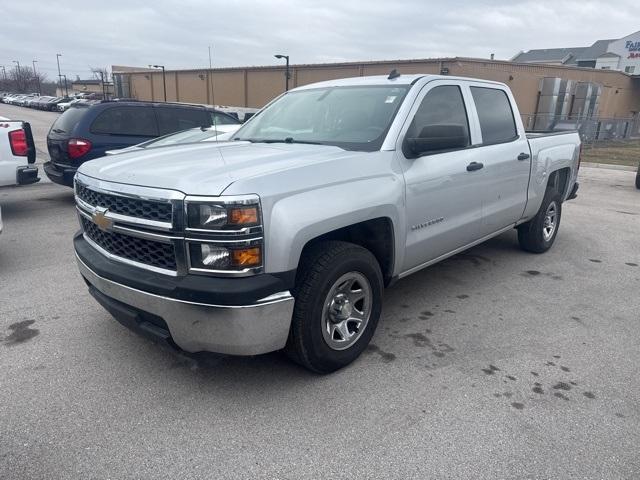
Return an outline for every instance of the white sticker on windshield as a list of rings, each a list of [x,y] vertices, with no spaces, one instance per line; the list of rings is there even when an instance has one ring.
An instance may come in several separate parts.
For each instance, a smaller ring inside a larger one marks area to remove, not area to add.
[[[395,96],[387,96],[385,102],[386,103],[393,103],[397,97]]]

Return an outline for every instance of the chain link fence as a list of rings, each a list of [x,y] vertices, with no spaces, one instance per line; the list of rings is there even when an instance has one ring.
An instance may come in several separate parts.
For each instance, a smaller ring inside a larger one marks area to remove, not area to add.
[[[599,117],[583,118],[561,117],[554,115],[528,115],[524,114],[522,118],[526,130],[534,132],[574,130],[578,131],[584,144],[591,144],[601,141],[605,141],[640,138],[640,118],[609,118]]]

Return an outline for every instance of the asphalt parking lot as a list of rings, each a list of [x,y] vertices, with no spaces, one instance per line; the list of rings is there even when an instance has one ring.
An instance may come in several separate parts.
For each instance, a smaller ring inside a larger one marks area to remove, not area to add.
[[[77,225],[71,190],[49,183],[0,190],[0,202],[5,228],[0,238],[0,478],[16,479],[119,478],[477,478],[638,478],[640,474],[640,366],[640,192],[634,188],[634,172],[583,167],[579,198],[565,204],[560,232],[553,250],[543,255],[528,254],[518,249],[515,232],[510,232],[401,281],[387,291],[382,318],[370,349],[350,367],[328,376],[316,376],[292,364],[279,353],[250,358],[179,355],[140,338],[115,322],[90,296],[76,268],[71,241]],[[2,105],[0,115],[9,116]]]

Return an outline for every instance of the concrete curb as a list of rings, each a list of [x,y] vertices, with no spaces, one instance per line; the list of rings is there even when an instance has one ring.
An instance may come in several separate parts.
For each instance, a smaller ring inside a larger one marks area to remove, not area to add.
[[[599,168],[617,170],[629,171],[636,172],[638,167],[621,165],[606,164],[598,163],[582,162],[580,167],[593,168]]]

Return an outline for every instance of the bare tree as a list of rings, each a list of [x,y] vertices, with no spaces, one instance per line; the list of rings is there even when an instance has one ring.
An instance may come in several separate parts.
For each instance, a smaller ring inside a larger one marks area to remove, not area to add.
[[[109,86],[105,87],[105,84],[110,84],[111,74],[108,69],[109,68],[103,67],[90,67],[94,78],[101,81],[103,98],[108,100],[109,94]]]
[[[14,66],[8,73],[8,77],[12,84],[13,89],[18,93],[26,93],[30,90],[34,90],[33,86],[34,78],[33,71],[30,67],[22,66]]]

